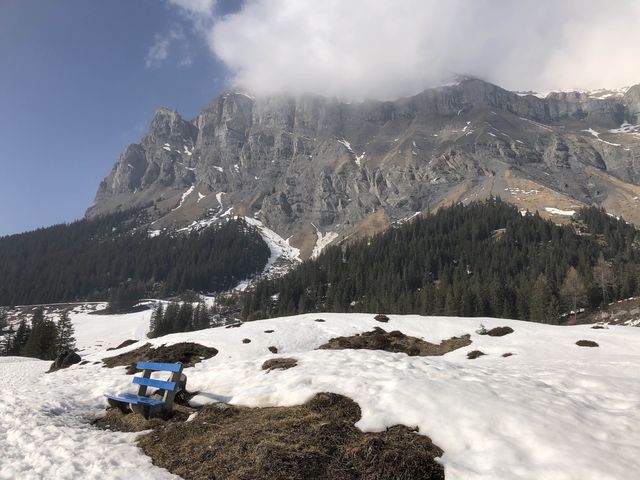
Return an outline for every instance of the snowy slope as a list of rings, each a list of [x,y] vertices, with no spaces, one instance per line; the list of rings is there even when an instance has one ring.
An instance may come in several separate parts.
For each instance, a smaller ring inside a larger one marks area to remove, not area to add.
[[[219,400],[250,406],[294,405],[305,401],[317,392],[330,391],[349,396],[361,406],[362,418],[357,425],[363,430],[376,431],[398,423],[417,427],[445,451],[441,461],[445,466],[447,479],[526,479],[635,480],[640,467],[640,329],[618,326],[596,331],[589,326],[559,327],[506,320],[408,316],[392,316],[388,324],[377,323],[370,314],[311,314],[242,324],[240,328],[221,328],[171,335],[149,341],[155,344],[191,341],[218,348],[218,355],[186,370],[189,390],[202,392],[193,401],[198,404]],[[0,478],[126,478],[135,464],[141,469],[136,478],[172,478],[169,474],[151,465],[133,445],[133,435],[94,431],[85,423],[104,408],[103,392],[130,389],[130,378],[122,368],[108,369],[91,363],[44,376],[45,363],[7,360],[0,364],[0,376],[9,379],[9,389],[0,390],[0,438],[7,438],[4,457],[0,457]],[[470,332],[473,344],[441,357],[409,357],[405,354],[363,350],[315,350],[330,338],[371,330],[376,325],[434,342]],[[280,355],[298,358],[298,367],[266,373],[259,368],[265,359],[274,357],[268,347],[277,346]],[[509,324],[516,332],[504,337],[479,336],[475,332],[481,322],[488,328]],[[115,352],[95,351],[84,358],[92,361],[136,348],[139,343]],[[580,348],[574,343],[582,338],[599,342],[599,348]],[[466,353],[477,348],[488,355],[468,361]],[[15,398],[29,398],[32,404],[16,406]],[[37,443],[38,456],[28,455]],[[507,358],[501,356],[508,352],[515,354]]]

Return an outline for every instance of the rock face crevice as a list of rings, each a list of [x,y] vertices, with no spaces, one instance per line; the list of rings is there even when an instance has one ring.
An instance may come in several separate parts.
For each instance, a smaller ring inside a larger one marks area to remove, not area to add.
[[[601,204],[618,214],[624,199],[634,199],[640,178],[640,119],[640,84],[624,93],[598,96],[578,92],[549,94],[546,98],[514,93],[477,79],[466,79],[452,86],[429,89],[417,95],[390,102],[368,101],[353,104],[314,95],[254,98],[243,93],[227,92],[214,99],[193,121],[186,121],[175,110],[159,109],[141,142],[128,147],[100,186],[88,217],[125,207],[155,204],[153,212],[160,226],[183,225],[200,218],[233,214],[255,217],[286,238],[313,224],[321,232],[337,232],[342,238],[355,233],[375,214],[396,222],[419,212],[457,201],[469,201],[495,195],[530,209],[577,207],[586,204]]]

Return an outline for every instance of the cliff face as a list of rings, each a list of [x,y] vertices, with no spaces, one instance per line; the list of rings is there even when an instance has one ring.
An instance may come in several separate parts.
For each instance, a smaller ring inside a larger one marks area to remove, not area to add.
[[[640,225],[640,127],[636,127],[640,110],[640,84],[624,94],[553,93],[544,98],[510,92],[479,80],[466,80],[455,85],[427,90],[417,95],[390,102],[369,101],[351,104],[317,96],[252,98],[246,94],[227,92],[215,99],[192,121],[183,120],[174,110],[159,109],[141,143],[129,146],[117,161],[110,175],[101,184],[88,216],[126,207],[153,203],[154,228],[185,225],[199,219],[234,214],[254,217],[293,242],[309,244],[309,235],[317,240],[331,231],[338,238],[372,232],[421,211],[456,201],[468,201],[494,195],[551,216],[545,208],[570,209],[586,204],[598,203]]]

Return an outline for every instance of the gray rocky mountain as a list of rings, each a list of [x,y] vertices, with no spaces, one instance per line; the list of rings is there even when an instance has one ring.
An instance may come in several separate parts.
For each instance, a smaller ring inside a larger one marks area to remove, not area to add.
[[[214,100],[192,121],[184,120],[175,110],[159,109],[141,142],[128,147],[100,186],[88,217],[131,206],[147,206],[154,221],[151,229],[182,228],[197,220],[210,221],[233,214],[256,218],[300,249],[305,258],[325,244],[372,233],[416,214],[455,202],[466,202],[494,195],[562,223],[578,207],[593,203],[640,225],[640,84],[622,92],[554,92],[543,98],[534,95],[511,92],[477,79],[465,79],[453,85],[434,88],[397,101],[348,103],[315,95],[254,98],[244,93],[226,92]]]

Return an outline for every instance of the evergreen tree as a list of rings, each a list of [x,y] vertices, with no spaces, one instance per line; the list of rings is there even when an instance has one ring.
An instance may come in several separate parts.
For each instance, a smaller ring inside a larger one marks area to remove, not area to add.
[[[20,355],[47,360],[53,360],[56,355],[56,351],[57,329],[55,324],[52,320],[45,318],[42,309],[37,309],[34,313],[32,320],[30,334],[24,346],[21,350]]]
[[[11,342],[10,347],[9,355],[17,356],[21,354],[28,340],[31,333],[31,329],[27,323],[24,319],[22,319],[14,336]]]
[[[0,334],[2,334],[7,328],[9,326],[8,315],[5,309],[1,308],[0,309]]]
[[[62,313],[57,325],[56,354],[56,355],[65,352],[75,351],[75,347],[74,328],[67,311]]]
[[[151,316],[149,333],[148,336],[152,338],[159,336],[159,333],[163,327],[164,309],[163,305],[164,304],[160,303]]]

